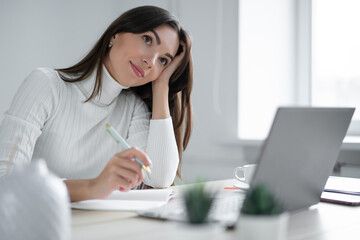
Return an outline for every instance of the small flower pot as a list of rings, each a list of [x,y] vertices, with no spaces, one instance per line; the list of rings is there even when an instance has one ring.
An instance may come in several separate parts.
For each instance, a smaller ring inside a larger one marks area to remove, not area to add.
[[[288,220],[289,216],[286,212],[281,214],[275,215],[256,215],[240,214],[240,216],[237,224],[237,228],[236,232],[240,239],[251,240],[269,240],[267,239],[276,240],[284,240],[287,238],[287,234]]]

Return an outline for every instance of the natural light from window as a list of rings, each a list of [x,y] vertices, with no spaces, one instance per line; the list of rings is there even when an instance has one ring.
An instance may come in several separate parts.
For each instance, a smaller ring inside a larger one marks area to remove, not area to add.
[[[359,29],[360,19],[360,0],[317,0],[313,2],[312,14],[313,18],[312,28],[313,26],[312,37],[312,104],[324,106],[349,106],[358,108],[353,117],[353,120],[360,120],[360,33]]]
[[[359,29],[360,19],[360,0],[314,0],[310,1],[266,0],[239,1],[239,88],[238,135],[241,140],[261,140],[266,137],[271,125],[277,107],[284,106],[357,107],[348,132],[348,136],[360,136],[360,33]]]

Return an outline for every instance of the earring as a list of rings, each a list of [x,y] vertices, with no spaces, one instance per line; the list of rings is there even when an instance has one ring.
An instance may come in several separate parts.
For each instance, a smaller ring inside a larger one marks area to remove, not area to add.
[[[113,44],[111,41],[108,45],[108,48],[111,48]]]

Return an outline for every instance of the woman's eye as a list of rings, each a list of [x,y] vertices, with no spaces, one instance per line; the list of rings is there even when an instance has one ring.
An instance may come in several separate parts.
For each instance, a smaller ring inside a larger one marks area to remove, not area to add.
[[[168,61],[166,58],[161,58],[160,61],[163,66],[166,66]]]
[[[145,36],[142,37],[144,41],[147,45],[151,45],[152,41],[151,37],[145,35]]]

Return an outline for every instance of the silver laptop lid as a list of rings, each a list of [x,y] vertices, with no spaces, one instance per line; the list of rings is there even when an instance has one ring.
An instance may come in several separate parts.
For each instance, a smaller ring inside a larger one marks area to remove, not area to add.
[[[319,202],[321,194],[328,178],[332,171],[338,156],[343,141],[355,109],[353,108],[279,108],[275,116],[272,127],[262,149],[258,163],[258,165],[251,184],[264,183],[268,185],[282,203],[286,211],[292,211],[308,207]]]

